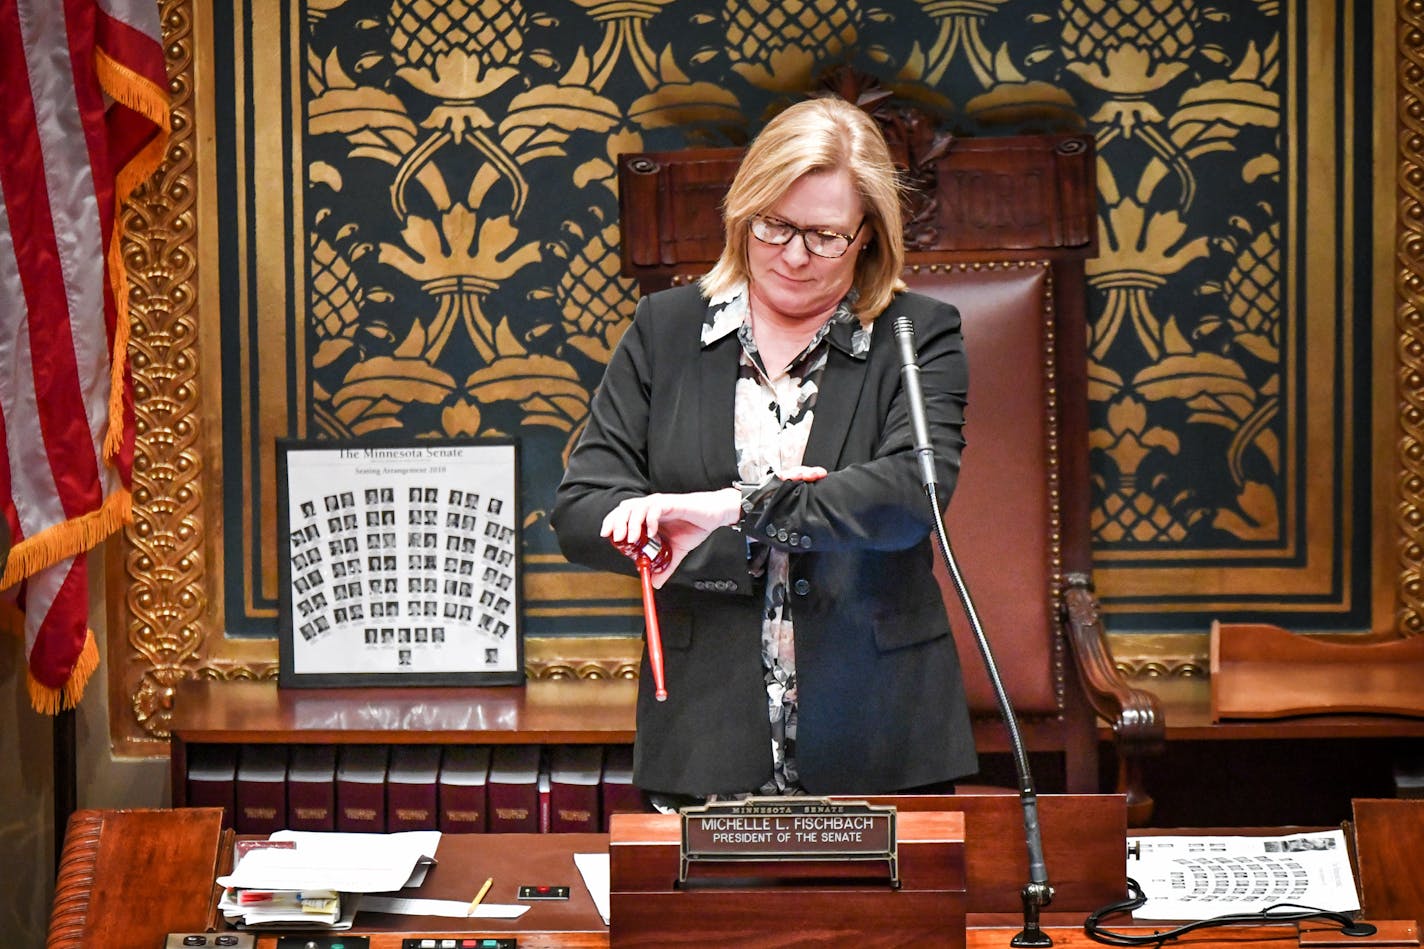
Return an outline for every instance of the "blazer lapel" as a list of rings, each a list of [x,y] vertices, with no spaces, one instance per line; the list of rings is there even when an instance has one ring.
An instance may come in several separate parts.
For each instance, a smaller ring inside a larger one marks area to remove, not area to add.
[[[699,404],[694,409],[700,434],[700,447],[702,460],[709,484],[729,484],[737,479],[734,422],[734,401],[738,370],[740,346],[734,333],[714,342],[704,350],[696,363],[700,376],[698,383]]]
[[[837,467],[845,440],[866,379],[869,359],[852,357],[849,353],[850,325],[832,326],[830,349],[817,394],[812,425],[803,458],[803,465],[820,466],[833,470]]]

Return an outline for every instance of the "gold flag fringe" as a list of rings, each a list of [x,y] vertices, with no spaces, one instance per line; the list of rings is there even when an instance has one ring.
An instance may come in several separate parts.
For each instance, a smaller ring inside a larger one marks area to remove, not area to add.
[[[124,380],[130,331],[129,288],[122,246],[124,234],[123,204],[132,193],[158,169],[166,153],[171,123],[168,97],[165,91],[109,56],[102,49],[95,52],[95,68],[101,85],[111,98],[148,119],[161,128],[161,132],[150,141],[116,175],[114,228],[107,255],[107,271],[116,305],[116,322],[110,373],[109,423],[102,450],[104,459],[110,463],[122,448],[124,433],[123,404]]]
[[[85,641],[75,665],[63,687],[48,686],[41,683],[27,670],[27,688],[32,706],[38,713],[53,715],[67,708],[76,708],[89,681],[98,668],[100,660],[96,638],[91,630],[86,629]],[[24,614],[12,600],[0,600],[0,627],[16,635],[23,643],[24,635]]]
[[[0,589],[6,589],[41,570],[91,549],[132,519],[132,499],[129,490],[120,489],[109,496],[96,511],[52,526],[31,537],[26,538],[12,548],[3,574],[0,578]]]
[[[31,673],[27,674],[27,685],[32,707],[41,714],[55,715],[64,710],[77,707],[89,680],[98,669],[100,658],[95,637],[92,630],[86,629],[84,646],[68,679],[62,687],[47,686],[37,681]]]

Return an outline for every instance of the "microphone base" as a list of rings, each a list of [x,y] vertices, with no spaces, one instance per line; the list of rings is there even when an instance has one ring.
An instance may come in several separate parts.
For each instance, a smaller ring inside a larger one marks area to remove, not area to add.
[[[1050,904],[1053,897],[1053,888],[1047,883],[1028,882],[1021,891],[1021,896],[1025,925],[1023,930],[1011,939],[1010,945],[1019,949],[1044,949],[1053,945],[1053,941],[1039,926],[1041,908]]]
[[[1014,947],[1027,947],[1027,949],[1044,949],[1053,945],[1052,939],[1041,929],[1036,927],[1026,928],[1011,939],[1010,945]]]

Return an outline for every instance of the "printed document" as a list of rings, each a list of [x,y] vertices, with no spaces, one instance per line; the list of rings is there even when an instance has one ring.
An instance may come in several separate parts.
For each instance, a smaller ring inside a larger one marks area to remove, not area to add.
[[[1137,881],[1148,901],[1132,914],[1138,919],[1200,920],[1227,914],[1259,912],[1281,903],[1340,912],[1354,912],[1360,907],[1343,831],[1338,830],[1267,837],[1239,836],[1146,836],[1128,838],[1127,876]]]

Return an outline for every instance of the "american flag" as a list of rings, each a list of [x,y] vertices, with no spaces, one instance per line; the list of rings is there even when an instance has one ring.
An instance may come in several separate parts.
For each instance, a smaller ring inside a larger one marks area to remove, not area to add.
[[[38,711],[53,713],[76,704],[98,663],[98,651],[88,624],[87,551],[130,520],[134,424],[126,353],[128,340],[127,277],[121,253],[121,204],[160,164],[166,145],[170,117],[157,0],[0,0],[0,379],[0,510],[13,542],[0,584],[9,626],[24,629],[30,698]]]

